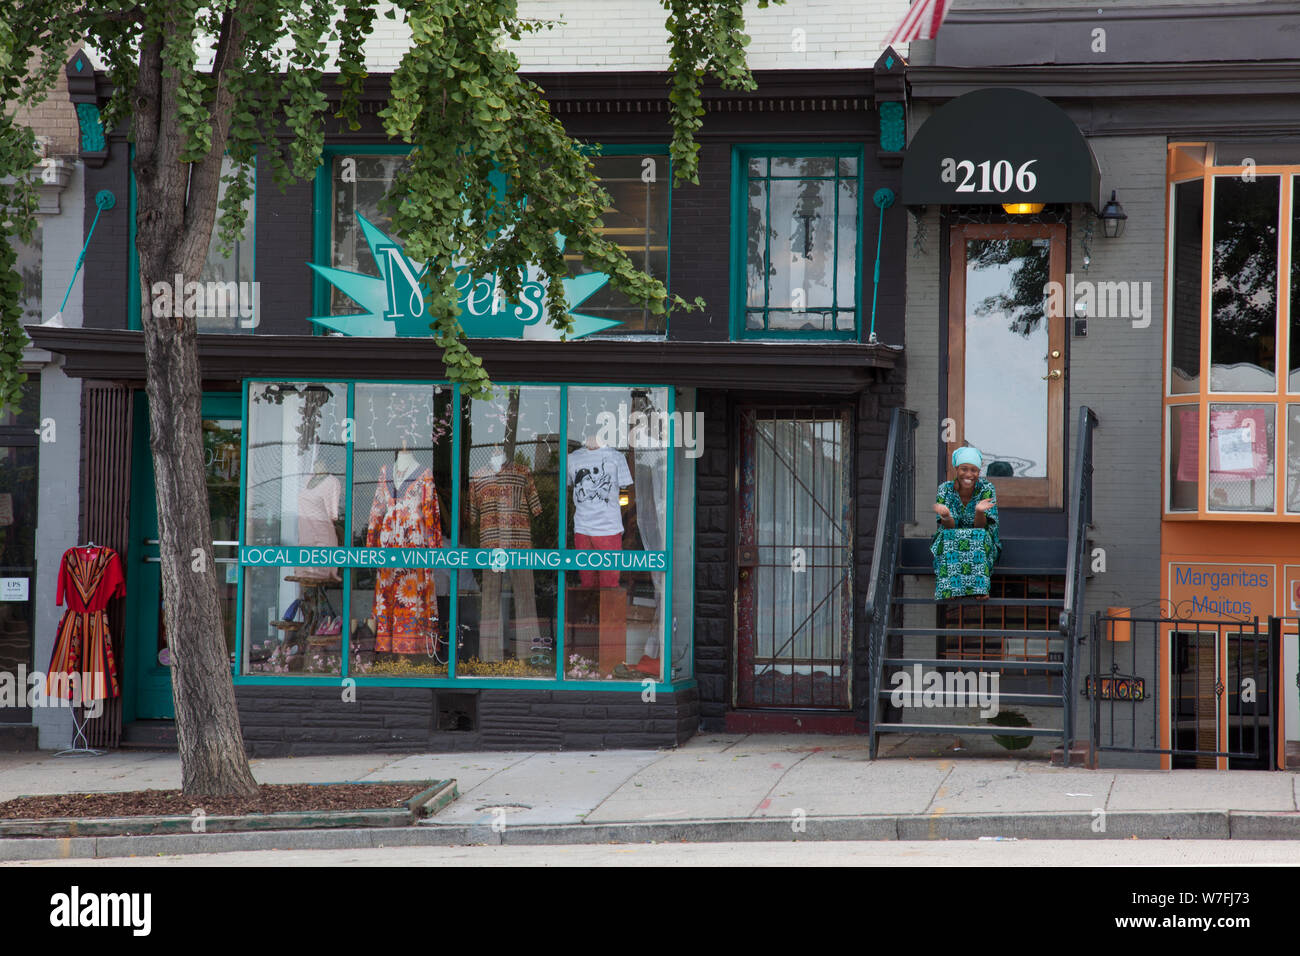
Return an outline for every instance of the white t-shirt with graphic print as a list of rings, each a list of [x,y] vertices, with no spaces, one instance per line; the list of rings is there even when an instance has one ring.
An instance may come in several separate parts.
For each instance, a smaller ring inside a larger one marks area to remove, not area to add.
[[[619,489],[632,485],[633,481],[624,454],[613,448],[605,447],[593,450],[584,446],[568,454],[567,462],[568,481],[573,487],[574,533],[596,536],[622,534],[624,530],[619,499]]]

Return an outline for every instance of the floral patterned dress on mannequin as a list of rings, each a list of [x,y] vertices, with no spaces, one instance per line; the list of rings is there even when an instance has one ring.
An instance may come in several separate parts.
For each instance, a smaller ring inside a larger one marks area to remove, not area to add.
[[[376,652],[412,655],[434,654],[438,614],[433,572],[426,570],[404,568],[377,570],[374,605]],[[367,526],[366,547],[441,547],[442,540],[439,505],[435,483],[430,468],[417,466],[411,474],[392,479],[388,465],[381,468]]]

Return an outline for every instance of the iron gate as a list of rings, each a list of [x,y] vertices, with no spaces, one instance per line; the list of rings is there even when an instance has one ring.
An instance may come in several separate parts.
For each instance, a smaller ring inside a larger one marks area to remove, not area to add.
[[[1270,617],[1262,628],[1259,618],[1237,621],[1184,619],[1175,617],[1115,617],[1093,614],[1091,632],[1091,665],[1082,678],[1080,692],[1088,701],[1093,752],[1165,755],[1174,767],[1216,767],[1224,759],[1232,769],[1277,769],[1280,765],[1278,750],[1278,713],[1281,696],[1281,621]]]
[[[740,458],[736,554],[737,573],[735,706],[846,710],[850,705],[851,650],[853,626],[853,536],[850,453],[852,433],[848,407],[747,407],[739,409]]]

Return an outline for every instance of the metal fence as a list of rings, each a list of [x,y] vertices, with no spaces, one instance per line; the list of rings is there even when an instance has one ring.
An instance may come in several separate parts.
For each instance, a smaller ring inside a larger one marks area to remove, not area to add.
[[[1103,752],[1168,756],[1172,767],[1219,767],[1225,759],[1232,769],[1277,769],[1282,765],[1280,730],[1283,619],[1207,620],[1172,617],[1116,617],[1093,614],[1091,628],[1090,668],[1081,681],[1080,692],[1088,701],[1093,755]]]

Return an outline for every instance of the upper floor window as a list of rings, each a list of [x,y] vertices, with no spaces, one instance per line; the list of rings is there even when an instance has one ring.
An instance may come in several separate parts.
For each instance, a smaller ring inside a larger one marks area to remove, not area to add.
[[[735,147],[733,159],[735,206],[733,213],[733,336],[738,337],[798,337],[852,339],[858,338],[861,286],[858,268],[862,218],[861,147],[823,145],[801,147]]]
[[[200,280],[206,289],[223,290],[226,294],[205,295],[203,309],[196,315],[199,332],[219,332],[232,333],[253,331],[259,318],[256,314],[257,298],[254,283],[255,189],[244,201],[245,222],[241,233],[227,252],[223,254],[220,236],[221,219],[219,206],[206,258],[200,274]],[[218,203],[225,197],[227,187],[225,179],[233,165],[227,156],[223,161],[222,181],[219,187]],[[233,308],[229,285],[236,282],[236,300]]]
[[[357,219],[357,212],[398,241],[381,201],[406,162],[407,146],[383,147],[327,147],[317,194],[322,228],[317,237],[318,261],[326,261],[319,253],[327,252],[331,267],[375,275],[376,268]],[[621,247],[636,267],[667,284],[670,187],[671,179],[667,153],[639,147],[606,147],[592,158],[600,184],[613,200],[603,211],[601,233]],[[581,304],[581,313],[620,322],[601,334],[665,334],[666,317],[634,303],[608,283]],[[327,292],[324,280],[317,279],[317,299],[334,315],[356,314],[365,311],[337,287]],[[567,252],[564,257],[572,276],[589,272],[580,254]]]
[[[253,171],[254,190],[243,203],[246,215],[244,225],[228,252],[223,253],[220,235],[221,214],[218,206],[206,256],[195,287],[181,290],[187,314],[195,318],[199,333],[253,333],[260,318],[257,313],[260,296],[255,282],[254,243],[256,228],[256,175]],[[139,260],[133,236],[129,251],[129,267],[132,278],[128,300],[128,328],[139,330],[141,318],[139,291]],[[225,180],[232,168],[231,160],[225,156],[222,167],[222,180],[219,186],[218,203],[225,197],[227,186]],[[134,205],[135,183],[132,176],[131,193]],[[131,229],[135,228],[133,211]]]
[[[335,268],[378,275],[378,268],[371,255],[357,218],[358,213],[387,234],[393,235],[391,216],[381,201],[389,190],[395,177],[407,163],[407,147],[373,147],[370,151],[327,149],[324,167],[329,172],[329,219],[319,216],[317,221],[327,223],[328,263]],[[366,311],[337,287],[330,287],[328,314],[341,315],[359,314]],[[316,261],[326,261],[318,256]]]
[[[1168,357],[1166,393],[1166,511],[1215,516],[1300,514],[1300,327],[1300,152],[1285,162],[1258,163],[1217,151],[1214,144],[1172,144],[1169,151],[1169,256]]]

